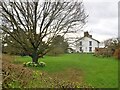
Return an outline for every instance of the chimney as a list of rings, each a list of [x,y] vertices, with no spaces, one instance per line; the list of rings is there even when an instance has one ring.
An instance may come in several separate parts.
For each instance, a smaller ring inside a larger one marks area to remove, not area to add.
[[[84,37],[89,37],[89,33],[88,32],[84,32]]]
[[[89,35],[90,38],[92,38],[92,35]]]

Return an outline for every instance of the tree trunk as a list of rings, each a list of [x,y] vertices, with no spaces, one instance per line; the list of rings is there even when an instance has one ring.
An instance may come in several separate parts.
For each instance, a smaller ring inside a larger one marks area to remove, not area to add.
[[[39,57],[37,53],[38,52],[33,52],[32,57],[32,62],[37,63],[38,63],[38,59]]]

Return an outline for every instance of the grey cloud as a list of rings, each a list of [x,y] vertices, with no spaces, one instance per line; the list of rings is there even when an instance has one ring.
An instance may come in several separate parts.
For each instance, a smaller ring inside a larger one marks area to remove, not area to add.
[[[94,38],[100,38],[97,40],[105,39],[103,38],[117,37],[118,33],[118,24],[117,26],[118,20],[118,6],[117,8],[118,3],[116,2],[107,2],[101,1],[103,2],[85,2],[85,5],[86,11],[89,15],[88,20],[88,27],[89,28],[85,29],[86,30],[84,31],[89,30],[87,31],[92,30],[92,33],[95,34],[96,37]],[[115,0],[111,0],[113,1]]]
[[[98,22],[99,18],[100,19],[115,18],[118,17],[117,14],[117,3],[107,2],[98,2],[100,3],[96,2],[89,2],[85,4],[86,10],[86,11],[89,15],[89,19],[88,17],[89,22],[94,22],[92,23]]]

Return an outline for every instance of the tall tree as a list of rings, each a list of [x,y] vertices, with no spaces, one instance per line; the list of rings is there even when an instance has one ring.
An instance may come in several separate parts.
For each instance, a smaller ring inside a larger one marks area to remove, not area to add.
[[[68,48],[69,46],[67,40],[65,40],[65,38],[60,35],[57,36],[52,40],[51,45],[53,46],[52,49],[48,54],[51,55],[55,55],[55,56],[60,54],[67,53],[68,52]]]
[[[83,3],[81,2],[58,2],[60,1],[52,2],[41,2],[38,0],[33,0],[30,2],[20,2],[22,1],[15,2],[14,0],[11,2],[0,2],[0,6],[2,15],[2,24],[0,25],[0,29],[8,34],[17,44],[13,44],[11,41],[11,44],[20,48],[31,57],[33,62],[38,63],[38,58],[42,57],[44,55],[49,51],[52,46],[50,43],[57,35],[61,35],[63,36],[69,31],[74,31],[74,29],[70,29],[76,26],[82,27],[84,26],[86,22],[86,17],[87,19],[88,15],[86,15],[84,10]]]
[[[113,49],[119,48],[120,46],[120,42],[118,38],[112,38],[104,41],[105,47]]]

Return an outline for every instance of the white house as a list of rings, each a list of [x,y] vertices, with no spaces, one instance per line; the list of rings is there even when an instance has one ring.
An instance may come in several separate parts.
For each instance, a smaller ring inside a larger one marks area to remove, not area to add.
[[[76,52],[80,52],[93,53],[95,50],[95,48],[99,48],[99,46],[100,42],[97,40],[91,37],[93,36],[91,34],[90,36],[88,32],[84,32],[84,37],[82,37],[76,41]]]

